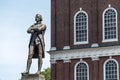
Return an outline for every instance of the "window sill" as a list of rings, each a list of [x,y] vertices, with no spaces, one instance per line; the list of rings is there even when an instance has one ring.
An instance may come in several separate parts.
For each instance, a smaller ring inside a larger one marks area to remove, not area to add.
[[[74,42],[74,45],[86,44],[88,44],[87,40],[86,42]]]
[[[103,40],[102,42],[114,42],[119,40],[117,39],[111,39],[107,40]]]

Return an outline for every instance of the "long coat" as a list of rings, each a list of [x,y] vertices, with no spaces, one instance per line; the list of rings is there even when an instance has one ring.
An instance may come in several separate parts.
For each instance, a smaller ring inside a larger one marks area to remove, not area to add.
[[[42,24],[35,23],[34,25],[33,25],[29,28],[28,28],[27,32],[30,33],[31,33],[31,39],[30,37],[29,48],[31,45],[34,46],[34,53],[33,58],[38,58],[38,53],[39,55],[38,51],[39,52],[38,50],[41,50],[41,49],[40,49],[36,46],[37,44],[41,45],[41,46],[42,50],[42,58],[46,57],[45,56],[44,51],[45,53],[45,45],[44,36],[46,28],[46,25]]]

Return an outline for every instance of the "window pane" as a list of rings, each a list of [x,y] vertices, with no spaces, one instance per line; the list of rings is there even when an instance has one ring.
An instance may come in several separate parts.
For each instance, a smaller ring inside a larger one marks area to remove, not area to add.
[[[109,61],[105,64],[105,80],[118,80],[117,75],[118,77],[117,70],[118,72],[117,67],[117,63],[115,61],[111,60]]]
[[[78,64],[76,68],[76,80],[88,80],[88,76],[87,78],[88,74],[88,72],[87,74],[88,70],[87,65],[86,64],[81,62],[81,63]]]
[[[105,12],[104,17],[104,39],[116,39],[117,38],[116,33],[116,24],[117,26],[116,21],[117,21],[116,18],[116,13],[113,9],[109,9]]]
[[[87,34],[87,15],[85,13],[81,12],[78,14],[77,13],[76,20],[76,42],[82,42],[87,41],[87,35],[83,35],[86,34]]]

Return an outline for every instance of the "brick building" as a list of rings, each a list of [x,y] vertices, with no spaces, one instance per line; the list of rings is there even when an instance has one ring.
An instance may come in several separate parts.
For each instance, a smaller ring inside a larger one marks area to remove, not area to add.
[[[120,76],[119,77],[120,68],[119,70],[120,62],[120,0],[51,0],[51,48],[49,52],[49,53],[51,57],[51,80],[119,80]]]

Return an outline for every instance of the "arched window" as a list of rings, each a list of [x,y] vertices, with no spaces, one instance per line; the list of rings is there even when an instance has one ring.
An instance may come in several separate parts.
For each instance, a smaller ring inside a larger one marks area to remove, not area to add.
[[[88,42],[88,16],[86,12],[82,10],[82,8],[79,9],[81,10],[77,12],[74,17],[74,44],[87,44]]]
[[[108,59],[104,64],[104,80],[119,80],[119,69],[118,62],[114,59]]]
[[[76,78],[73,80],[89,80],[89,71],[88,64],[85,62],[83,61],[78,62],[75,66],[75,72],[74,70],[75,74],[74,72],[75,76],[74,78]]]
[[[109,4],[109,8],[106,8],[103,13],[103,42],[109,42],[114,41],[118,41],[118,37],[117,26],[117,13],[116,9],[112,8]]]

